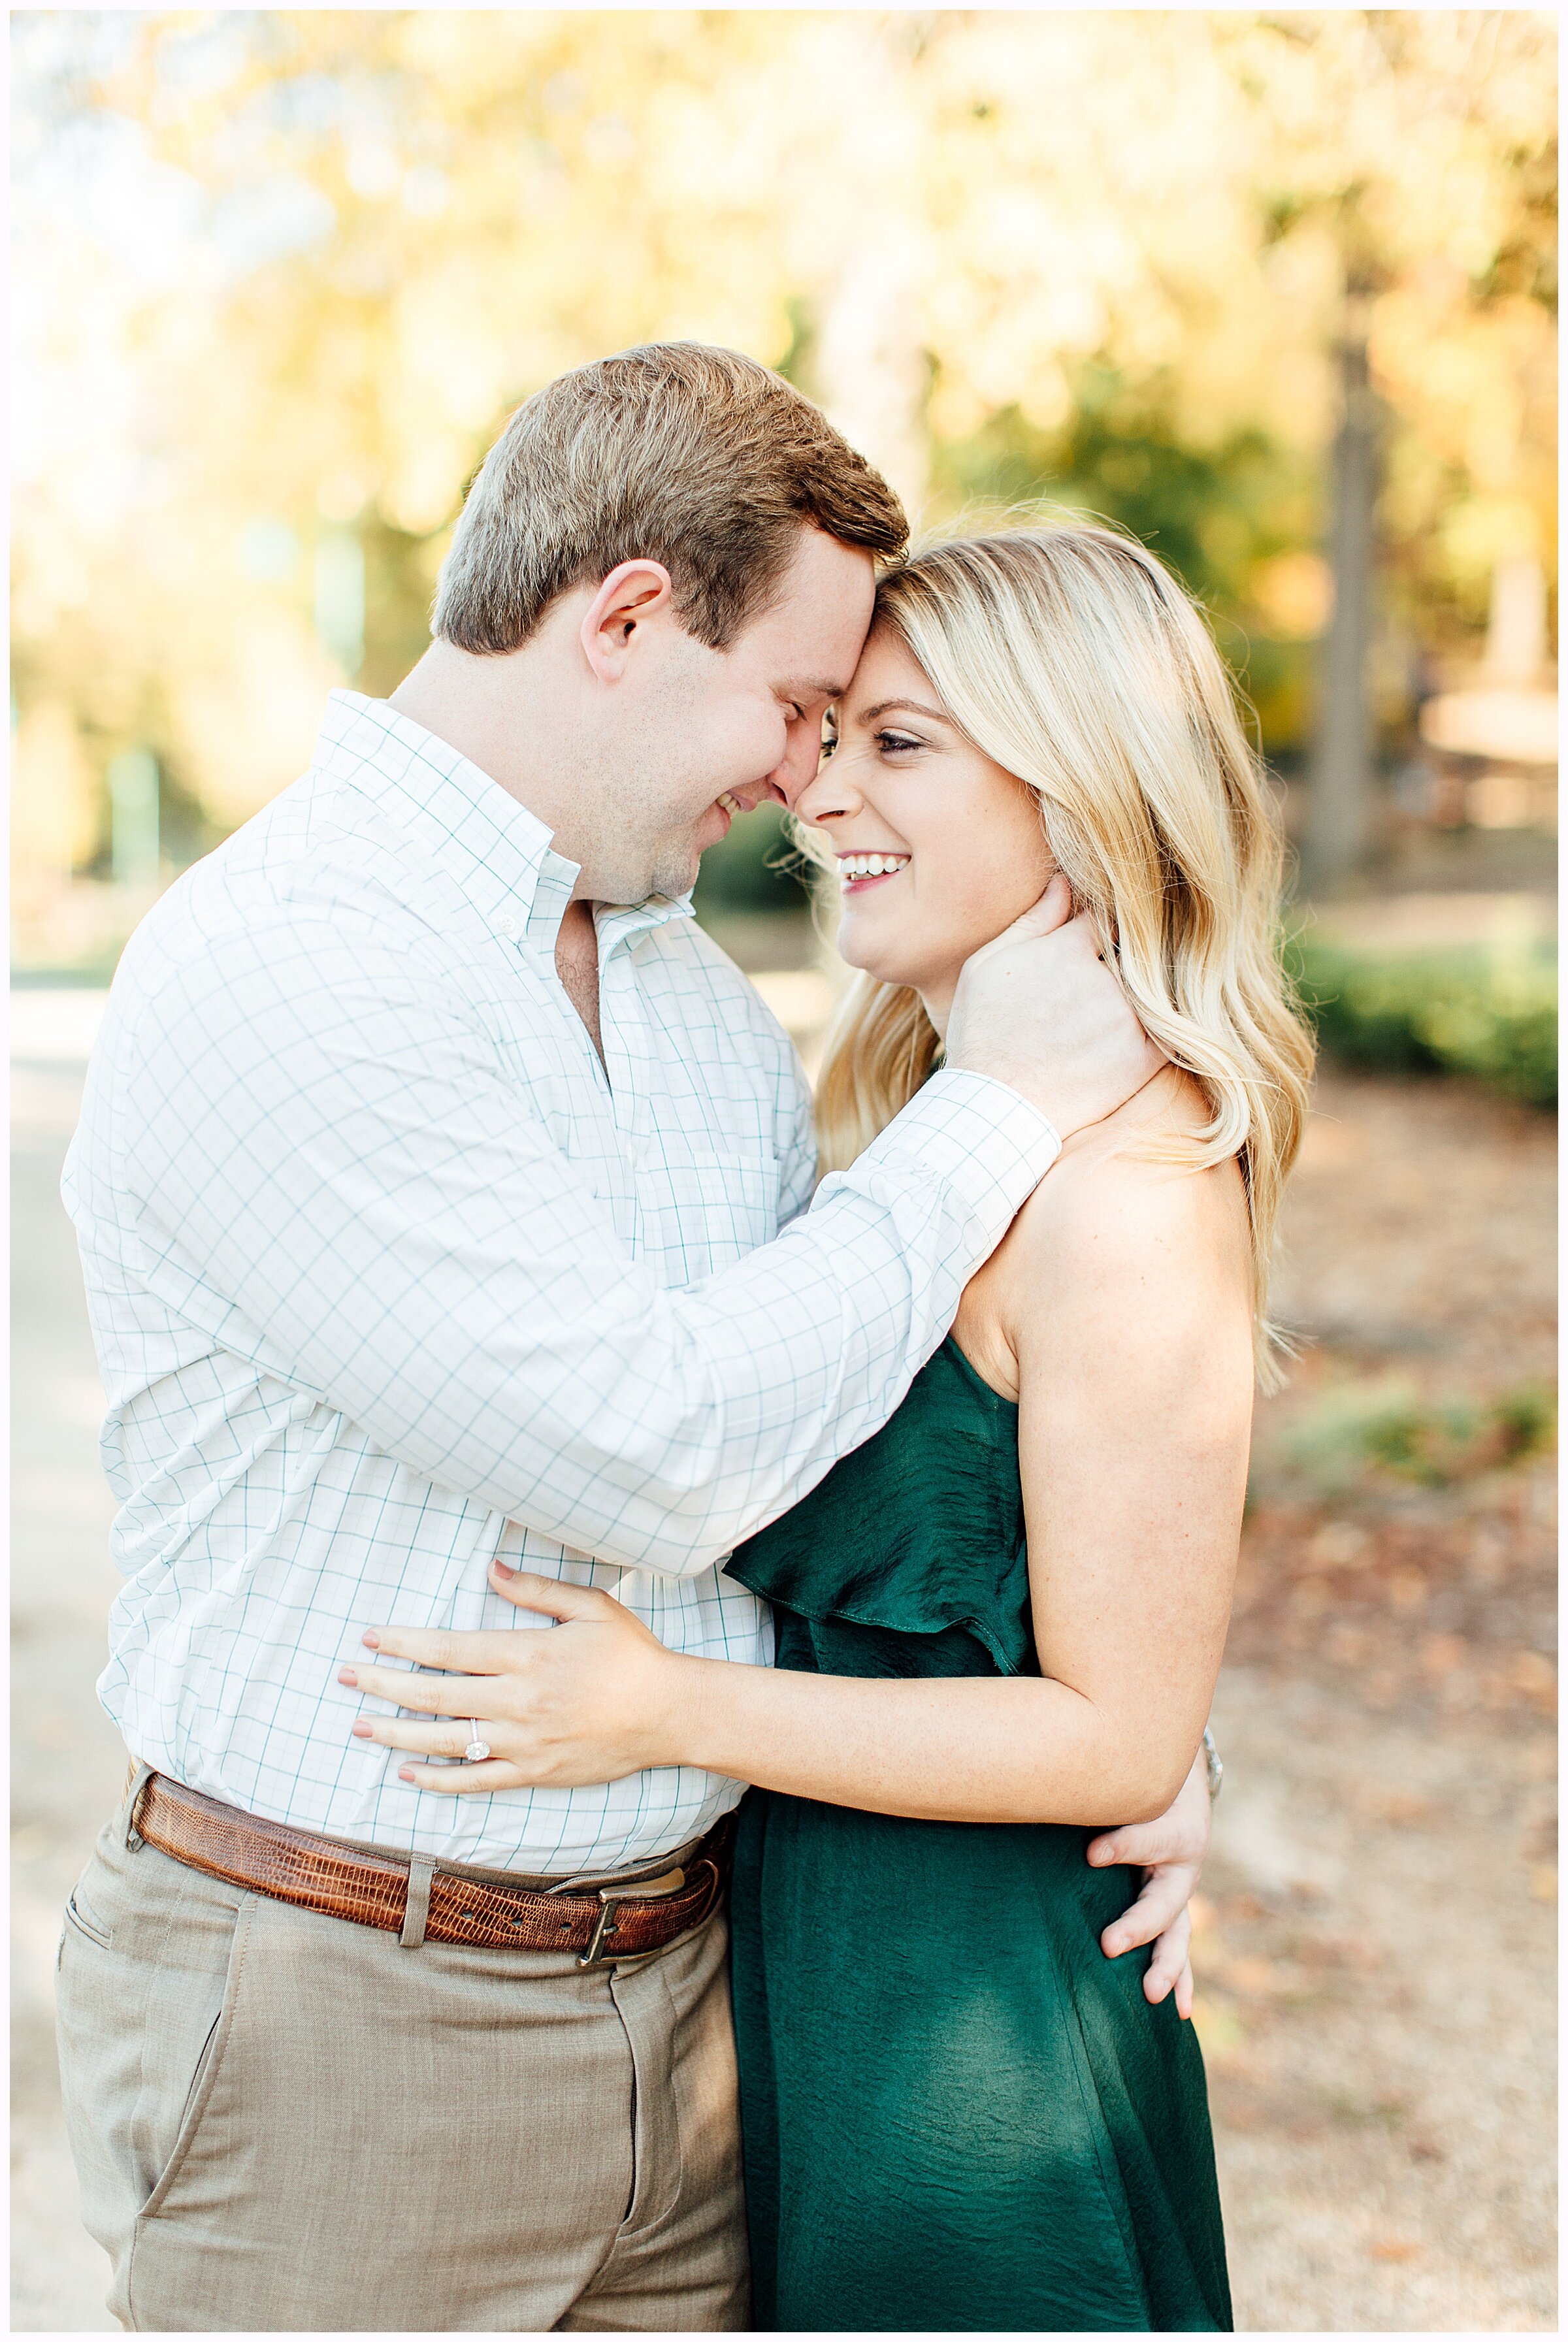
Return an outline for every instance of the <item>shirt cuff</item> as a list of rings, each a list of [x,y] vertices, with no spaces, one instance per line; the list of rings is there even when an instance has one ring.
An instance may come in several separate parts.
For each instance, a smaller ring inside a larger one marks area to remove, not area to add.
[[[851,1167],[851,1176],[864,1172],[915,1170],[952,1189],[995,1243],[1062,1152],[1062,1142],[1051,1121],[1004,1083],[966,1070],[939,1069]]]

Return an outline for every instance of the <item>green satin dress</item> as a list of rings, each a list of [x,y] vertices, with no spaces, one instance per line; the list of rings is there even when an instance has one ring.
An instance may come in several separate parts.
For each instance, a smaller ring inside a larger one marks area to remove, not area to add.
[[[1151,2008],[1140,1990],[1147,1953],[1106,1960],[1096,1938],[1137,1891],[1134,1872],[1090,1868],[1080,1827],[938,1823],[890,1817],[754,1789],[742,1807],[733,1899],[734,2004],[756,2327],[774,2331],[1230,2331],[1232,2319],[1202,2053],[1170,1998]],[[789,1514],[737,1550],[729,1573],[775,1606],[779,1666],[864,1678],[1034,1674],[1014,1407],[989,1388],[949,1340],[917,1377],[897,1415]]]

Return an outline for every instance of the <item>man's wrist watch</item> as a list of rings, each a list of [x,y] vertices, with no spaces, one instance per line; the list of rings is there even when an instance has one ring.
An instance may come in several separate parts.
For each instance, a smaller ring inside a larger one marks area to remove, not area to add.
[[[1208,1793],[1212,1803],[1218,1796],[1223,1780],[1224,1767],[1216,1746],[1211,1728],[1205,1726],[1202,1741],[1204,1756]]]

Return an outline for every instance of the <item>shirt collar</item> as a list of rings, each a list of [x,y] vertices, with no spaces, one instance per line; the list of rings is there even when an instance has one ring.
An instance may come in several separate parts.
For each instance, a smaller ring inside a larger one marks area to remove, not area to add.
[[[691,893],[675,899],[654,896],[635,906],[596,906],[594,912],[601,967],[618,946],[634,942],[637,937],[678,918],[694,916]]]
[[[387,808],[432,864],[453,878],[481,916],[502,933],[534,935],[552,946],[578,876],[578,866],[554,854],[549,828],[463,754],[385,702],[339,688],[330,693],[315,758],[315,768],[351,784]]]
[[[483,917],[502,933],[524,933],[551,951],[579,875],[579,866],[553,852],[552,834],[544,823],[460,752],[385,702],[338,688],[331,692],[315,756],[315,768],[352,784],[387,806],[436,866],[449,873]],[[601,965],[616,946],[693,910],[690,894],[676,899],[654,896],[637,906],[595,907]]]

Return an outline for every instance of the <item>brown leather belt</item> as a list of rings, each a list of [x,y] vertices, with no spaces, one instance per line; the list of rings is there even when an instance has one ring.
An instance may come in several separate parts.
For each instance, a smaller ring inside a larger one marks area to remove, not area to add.
[[[556,1891],[514,1887],[440,1867],[429,1860],[374,1854],[235,1809],[160,1775],[149,1775],[129,1817],[135,1835],[176,1860],[229,1883],[345,1919],[398,1934],[408,1946],[429,1940],[481,1947],[576,1951],[583,1967],[660,1949],[711,1916],[722,1897],[734,1832],[734,1816],[726,1816],[682,1864],[654,1877]]]

